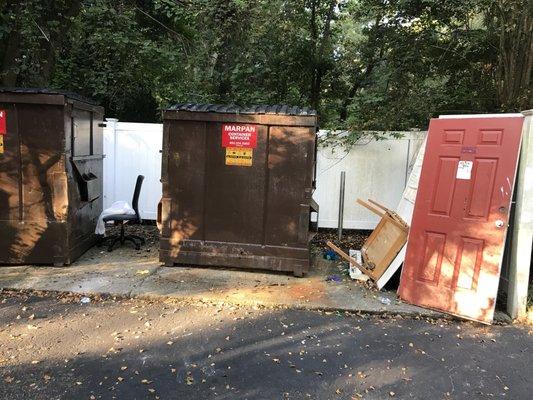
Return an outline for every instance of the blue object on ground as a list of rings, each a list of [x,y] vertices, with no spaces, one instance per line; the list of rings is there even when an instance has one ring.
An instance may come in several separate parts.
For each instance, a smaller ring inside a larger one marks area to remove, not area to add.
[[[327,261],[328,260],[334,261],[338,259],[338,255],[332,250],[325,250],[324,253],[324,257]]]
[[[326,281],[338,282],[342,282],[342,277],[338,275],[331,275],[326,278]]]

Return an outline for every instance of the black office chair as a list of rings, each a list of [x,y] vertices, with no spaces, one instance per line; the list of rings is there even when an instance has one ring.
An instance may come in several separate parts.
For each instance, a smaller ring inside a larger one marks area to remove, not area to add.
[[[121,246],[127,241],[132,242],[137,250],[139,250],[141,245],[145,245],[145,239],[139,236],[130,234],[131,235],[125,235],[125,231],[124,227],[126,224],[141,224],[142,220],[139,212],[138,205],[142,184],[144,179],[144,175],[139,175],[137,178],[132,201],[132,207],[136,214],[115,214],[104,217],[104,222],[109,222],[113,221],[115,225],[120,225],[120,235],[114,235],[104,238],[105,242],[108,243],[108,251],[112,251],[114,246],[119,241]]]

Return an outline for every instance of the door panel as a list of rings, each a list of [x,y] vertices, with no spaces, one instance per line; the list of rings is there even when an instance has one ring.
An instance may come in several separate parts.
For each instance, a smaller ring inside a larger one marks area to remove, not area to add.
[[[501,118],[435,119],[430,122],[427,147],[423,164],[399,291],[400,297],[409,302],[484,322],[490,322],[493,316],[501,263],[519,151],[523,118],[515,116]]]

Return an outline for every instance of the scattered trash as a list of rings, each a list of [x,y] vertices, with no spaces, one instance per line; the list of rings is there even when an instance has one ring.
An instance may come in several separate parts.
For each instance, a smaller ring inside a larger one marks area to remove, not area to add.
[[[91,302],[91,299],[88,297],[83,297],[80,299],[80,303],[85,304],[87,304]]]
[[[351,257],[334,244],[330,241],[328,241],[327,244],[332,250],[340,256],[351,264],[352,264],[363,272],[366,272],[367,270],[366,268],[357,262],[357,260]]]
[[[366,281],[370,278],[366,275],[351,262],[350,263],[349,270],[349,274],[350,278],[354,280]],[[349,249],[349,256],[353,258],[360,264],[362,264],[362,255],[360,250]]]
[[[326,281],[338,282],[342,282],[342,277],[338,275],[334,274],[336,275],[331,275],[326,278]]]
[[[381,297],[381,295],[378,299],[382,304],[386,305],[390,305],[391,303],[391,299],[389,298]]]
[[[333,250],[325,250],[324,253],[324,259],[332,261],[334,261],[338,260],[339,257],[338,256]]]
[[[401,218],[398,214],[392,211],[372,200],[368,200],[368,203],[358,198],[357,202],[381,217],[381,220],[377,226],[362,246],[359,258],[353,257],[351,250],[349,255],[331,241],[327,241],[327,246],[338,255],[350,263],[350,271],[360,270],[362,275],[366,275],[375,282],[381,277],[397,254],[401,250],[407,239],[409,227]],[[349,275],[355,280],[354,276],[358,276],[358,273],[353,272]]]

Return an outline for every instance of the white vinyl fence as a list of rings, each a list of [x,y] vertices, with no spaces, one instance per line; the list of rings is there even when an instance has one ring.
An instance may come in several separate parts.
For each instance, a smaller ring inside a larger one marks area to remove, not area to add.
[[[356,146],[347,153],[343,149],[319,148],[317,163],[317,187],[313,197],[320,206],[319,227],[337,228],[340,172],[346,171],[346,184],[344,218],[344,229],[373,229],[378,221],[376,217],[355,202],[358,197],[366,199],[371,198],[393,209],[397,206],[406,183],[409,168],[426,132],[406,132],[402,139],[390,139],[365,143]],[[160,181],[161,168],[162,124],[154,124],[119,122],[115,119],[108,118],[104,134],[104,208],[109,207],[114,201],[121,200],[131,201],[137,175],[141,174],[145,176],[139,203],[140,212],[143,219],[156,220],[157,206],[163,192]]]
[[[157,213],[157,205],[162,195],[162,187],[160,182],[162,137],[162,124],[135,123],[119,122],[115,119],[107,118],[104,133],[104,208],[108,208],[114,201],[121,200],[127,201],[131,205],[136,180],[138,175],[145,175],[139,202],[139,210],[142,219],[155,220]]]
[[[399,139],[392,138],[384,140],[363,141],[353,147],[347,152],[341,148],[320,147],[317,158],[317,186],[313,197],[320,206],[319,221],[319,227],[334,228],[338,226],[339,199],[340,193],[340,175],[343,170],[346,174],[343,227],[349,229],[374,229],[380,218],[355,202],[357,198],[372,199],[389,208],[394,210],[397,206],[404,190],[412,163],[427,132],[402,132],[403,137]]]

